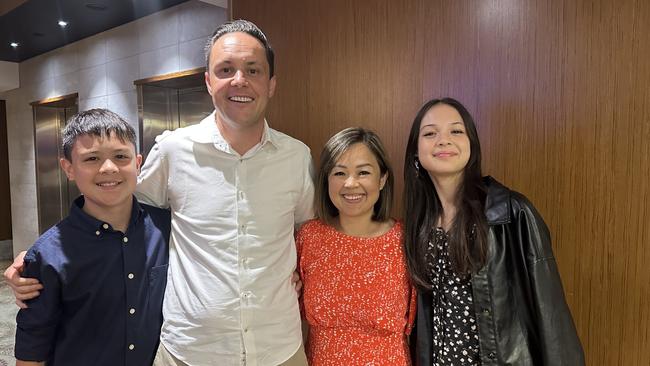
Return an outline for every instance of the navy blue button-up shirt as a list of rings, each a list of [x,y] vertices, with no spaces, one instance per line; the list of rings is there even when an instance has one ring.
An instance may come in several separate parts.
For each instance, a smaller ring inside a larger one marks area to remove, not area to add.
[[[116,231],[107,223],[95,219],[82,210],[84,200],[83,196],[77,199],[72,206],[69,216],[43,234],[29,250],[25,258],[26,265],[23,276],[37,278],[44,286],[39,297],[27,302],[29,308],[20,310],[17,319],[15,355],[17,359],[28,361],[46,361],[48,366],[101,365],[112,366],[121,365],[136,366],[151,365],[157,348],[162,320],[162,303],[167,274],[170,215],[169,211],[141,204],[134,198],[130,221],[126,233]]]

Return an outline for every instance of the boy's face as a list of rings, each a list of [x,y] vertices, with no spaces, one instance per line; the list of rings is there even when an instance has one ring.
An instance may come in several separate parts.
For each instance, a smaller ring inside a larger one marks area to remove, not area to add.
[[[69,179],[76,182],[78,188],[85,198],[84,211],[95,217],[101,216],[102,212],[123,210],[129,213],[132,203],[132,195],[135,190],[138,174],[142,159],[141,155],[135,153],[135,146],[129,142],[123,142],[112,133],[107,137],[103,138],[90,135],[82,135],[76,139],[71,152],[71,162],[64,158],[60,160],[61,166]]]

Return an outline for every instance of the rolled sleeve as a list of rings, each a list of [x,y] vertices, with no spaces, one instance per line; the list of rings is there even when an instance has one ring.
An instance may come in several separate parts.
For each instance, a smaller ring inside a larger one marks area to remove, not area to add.
[[[314,211],[313,207],[314,199],[314,169],[309,150],[307,150],[303,164],[304,167],[302,176],[303,182],[303,187],[297,202],[294,220],[297,229],[306,221],[314,218]]]
[[[45,262],[38,252],[32,249],[25,255],[25,268],[23,276],[38,279],[43,285],[43,289],[37,298],[27,301],[28,308],[19,310],[16,320],[17,324],[15,350],[15,357],[20,360],[29,361],[45,361],[51,356],[54,345],[61,312],[60,283],[58,273],[52,266]]]
[[[161,146],[162,140],[168,135],[168,131],[156,139],[157,143],[153,146],[143,166],[140,174],[138,178],[138,184],[135,194],[139,201],[156,207],[165,208],[169,207],[167,190],[169,175],[168,162]]]

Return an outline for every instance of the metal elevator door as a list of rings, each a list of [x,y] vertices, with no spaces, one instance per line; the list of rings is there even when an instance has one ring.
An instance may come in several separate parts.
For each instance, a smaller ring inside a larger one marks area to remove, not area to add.
[[[201,71],[195,73],[178,77],[172,75],[161,80],[140,80],[135,82],[138,90],[138,102],[140,130],[140,150],[144,158],[155,143],[155,138],[166,130],[171,130],[199,123],[204,118],[212,112],[214,108],[211,98],[206,89],[203,72]]]
[[[78,111],[76,96],[47,103],[33,103],[36,175],[39,229],[40,235],[67,215],[72,201],[80,194],[74,182],[69,181],[59,165],[59,159],[63,157],[63,152],[61,146],[61,130],[65,125],[67,120]]]

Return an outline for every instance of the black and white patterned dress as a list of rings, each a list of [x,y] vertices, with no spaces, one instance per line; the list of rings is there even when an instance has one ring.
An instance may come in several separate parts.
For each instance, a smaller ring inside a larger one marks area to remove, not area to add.
[[[473,304],[471,281],[470,276],[459,276],[453,272],[448,251],[448,236],[442,228],[436,228],[434,232],[427,251],[426,258],[430,281],[432,285],[433,311],[433,366],[451,365],[455,366],[466,365],[480,365],[478,331]]]

